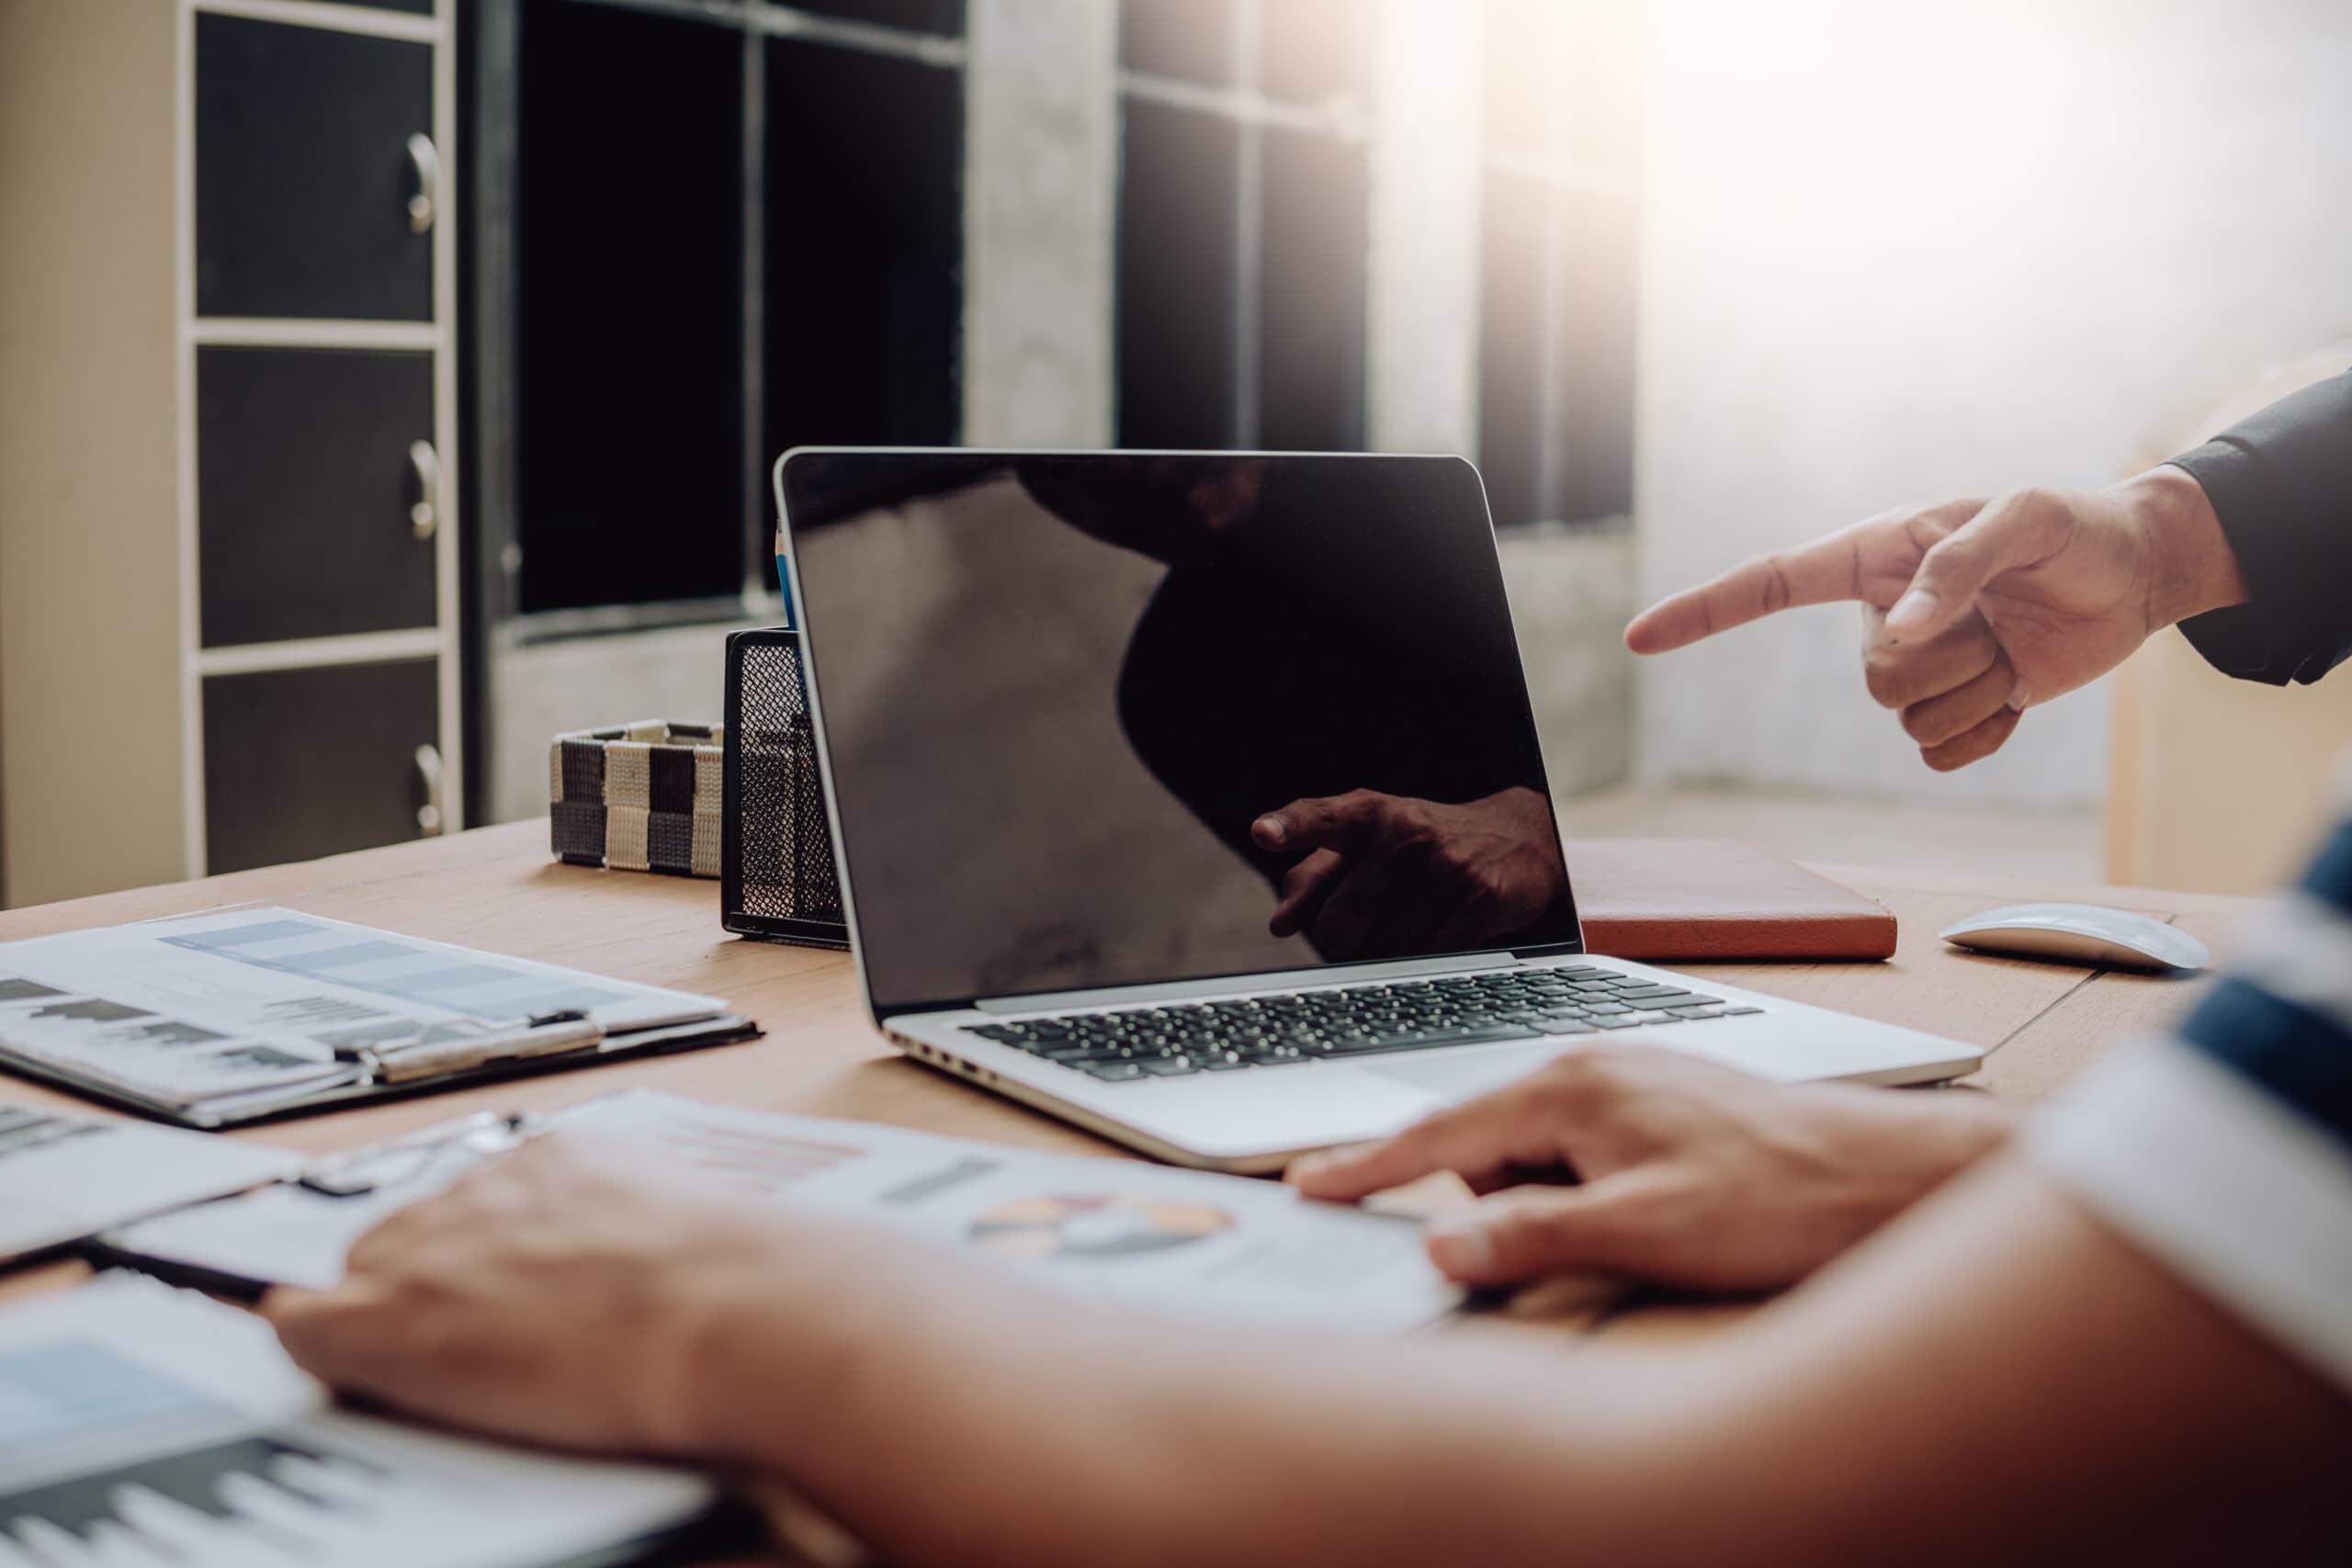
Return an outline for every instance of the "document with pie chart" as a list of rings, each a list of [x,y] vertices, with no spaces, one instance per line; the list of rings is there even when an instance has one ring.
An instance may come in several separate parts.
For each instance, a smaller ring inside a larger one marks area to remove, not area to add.
[[[1077,1292],[1167,1307],[1188,1316],[1228,1311],[1259,1322],[1284,1319],[1394,1331],[1427,1324],[1459,1304],[1460,1295],[1429,1264],[1415,1221],[1305,1199],[1284,1184],[1112,1158],[1050,1155],[874,1124],[741,1111],[644,1091],[591,1101],[561,1118],[566,1129],[650,1144],[658,1165],[673,1173],[695,1172],[780,1202],[843,1210],[1046,1279]]]
[[[629,1145],[617,1160],[781,1205],[840,1211],[1045,1280],[1071,1292],[1176,1312],[1398,1332],[1427,1325],[1459,1305],[1461,1294],[1429,1264],[1415,1221],[1306,1199],[1281,1183],[1174,1168],[1127,1159],[1050,1155],[869,1123],[738,1110],[643,1090],[591,1100],[553,1118],[556,1130]],[[378,1190],[331,1196],[294,1183],[128,1226],[103,1238],[111,1259],[208,1282],[334,1284],[349,1243],[391,1209],[444,1189],[472,1160],[497,1157],[506,1140],[480,1144],[458,1124],[343,1161],[344,1173],[386,1172]]]

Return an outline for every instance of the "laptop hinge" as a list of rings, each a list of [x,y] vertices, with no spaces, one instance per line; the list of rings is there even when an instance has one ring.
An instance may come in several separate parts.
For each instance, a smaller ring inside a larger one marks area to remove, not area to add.
[[[1515,961],[1512,954],[1497,953],[1334,966],[1186,981],[1174,981],[979,999],[970,1005],[980,1011],[1003,1013],[1090,1008],[1202,997],[1223,997],[1256,991],[1297,989],[1301,987],[1366,983],[1504,966]]]

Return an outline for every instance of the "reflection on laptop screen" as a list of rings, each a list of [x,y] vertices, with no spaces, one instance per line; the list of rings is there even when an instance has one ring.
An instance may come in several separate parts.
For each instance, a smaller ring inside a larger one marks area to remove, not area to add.
[[[1083,457],[810,452],[786,464],[786,496],[867,978],[878,1008],[1571,942],[1577,928],[1483,494],[1469,465],[1432,458],[1101,455]]]

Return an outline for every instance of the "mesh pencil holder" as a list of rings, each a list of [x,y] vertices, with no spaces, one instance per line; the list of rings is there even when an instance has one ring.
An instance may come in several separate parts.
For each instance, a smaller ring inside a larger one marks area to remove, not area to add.
[[[781,627],[732,633],[727,640],[721,860],[723,928],[739,934],[813,946],[846,948],[849,942],[796,632]]]

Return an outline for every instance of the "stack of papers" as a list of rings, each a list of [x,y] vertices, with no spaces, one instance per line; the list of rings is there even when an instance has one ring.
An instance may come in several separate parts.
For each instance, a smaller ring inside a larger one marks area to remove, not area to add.
[[[301,1174],[306,1161],[291,1150],[116,1118],[104,1119],[0,1104],[0,1262],[64,1245],[121,1224]]]
[[[0,1065],[195,1125],[214,1126],[364,1097],[385,1087],[519,1070],[537,1058],[591,1059],[656,1045],[668,1049],[746,1037],[756,1031],[718,998],[616,981],[564,968],[434,942],[279,908],[239,909],[0,944]]]
[[[268,1325],[243,1312],[135,1276],[116,1276],[0,1310],[0,1568],[167,1563],[184,1568],[507,1568],[618,1558],[621,1551],[674,1540],[705,1519],[717,1498],[707,1481],[663,1469],[545,1457],[359,1416],[339,1409],[284,1357]]]

